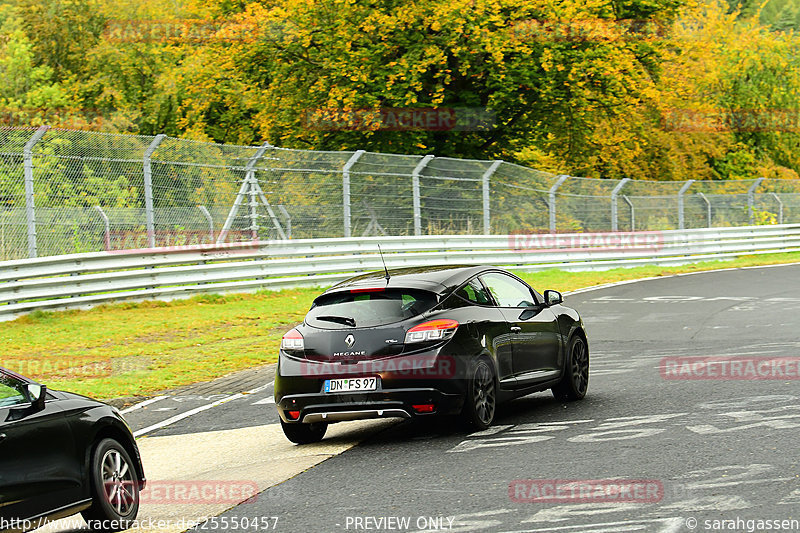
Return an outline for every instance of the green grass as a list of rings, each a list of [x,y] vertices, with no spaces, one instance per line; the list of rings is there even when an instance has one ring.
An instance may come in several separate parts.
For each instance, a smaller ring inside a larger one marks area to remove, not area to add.
[[[87,311],[44,312],[38,311],[10,322],[0,323],[0,339],[3,345],[0,365],[36,379],[54,388],[70,390],[98,398],[108,398],[139,395],[215,378],[234,371],[275,361],[281,336],[294,325],[300,322],[320,288],[231,295],[207,295],[169,302],[124,303],[100,306]],[[714,269],[795,262],[800,262],[800,252],[743,257],[730,261],[707,262],[676,267],[652,266],[596,272],[568,272],[553,270],[536,273],[517,272],[539,290],[552,289],[566,292],[581,288],[619,281]]]

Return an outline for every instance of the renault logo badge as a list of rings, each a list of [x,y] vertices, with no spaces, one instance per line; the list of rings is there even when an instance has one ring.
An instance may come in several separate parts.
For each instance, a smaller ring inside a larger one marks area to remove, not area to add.
[[[353,335],[351,334],[349,334],[345,339],[345,344],[346,342],[347,346],[351,348],[354,344],[355,343],[355,339]]]

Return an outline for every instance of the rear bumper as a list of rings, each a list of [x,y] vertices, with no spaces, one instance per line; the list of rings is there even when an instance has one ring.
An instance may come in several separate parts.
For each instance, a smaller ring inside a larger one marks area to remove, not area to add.
[[[389,418],[406,418],[423,417],[438,414],[458,414],[463,406],[463,394],[447,393],[435,388],[407,388],[405,389],[387,389],[364,393],[342,393],[328,394],[322,393],[286,395],[275,401],[280,417],[285,423],[308,423],[325,422],[330,423],[355,420]],[[431,403],[434,407],[433,412],[419,413],[412,406]],[[289,417],[288,411],[300,411],[297,420]]]

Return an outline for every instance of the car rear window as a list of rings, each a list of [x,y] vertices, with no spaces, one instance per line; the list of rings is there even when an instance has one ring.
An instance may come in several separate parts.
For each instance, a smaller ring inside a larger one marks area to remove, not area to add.
[[[314,327],[330,329],[348,329],[354,327],[370,327],[394,323],[416,316],[433,307],[438,301],[436,294],[427,291],[412,289],[381,289],[373,291],[357,290],[329,294],[318,297],[306,317],[306,323]]]

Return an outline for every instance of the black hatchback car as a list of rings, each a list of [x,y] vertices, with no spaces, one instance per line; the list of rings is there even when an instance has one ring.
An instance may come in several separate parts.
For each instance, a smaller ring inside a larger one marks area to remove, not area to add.
[[[275,401],[286,437],[294,443],[310,443],[322,439],[330,422],[387,417],[407,418],[460,414],[473,428],[485,429],[492,423],[498,403],[549,388],[561,400],[582,400],[588,387],[589,355],[587,338],[579,313],[563,305],[561,293],[550,290],[539,293],[509,271],[489,266],[439,266],[398,269],[361,275],[335,285],[316,298],[302,325],[293,328],[282,338],[275,384]]]
[[[81,512],[91,529],[110,531],[127,529],[136,517],[139,503],[139,490],[143,489],[145,479],[138,449],[129,427],[116,409],[106,404],[72,393],[48,390],[43,386],[13,372],[0,368],[0,531],[25,531],[41,526],[46,522]]]

